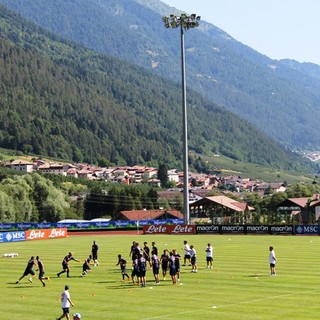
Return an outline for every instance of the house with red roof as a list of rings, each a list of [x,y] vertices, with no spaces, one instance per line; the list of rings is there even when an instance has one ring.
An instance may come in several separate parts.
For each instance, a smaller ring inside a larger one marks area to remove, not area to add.
[[[250,223],[252,220],[252,216],[251,212],[255,210],[254,208],[250,206],[245,202],[240,202],[228,197],[223,195],[213,196],[205,197],[201,199],[190,204],[190,215],[191,219],[196,218],[196,219],[203,218],[210,218],[213,224],[237,224]]]
[[[112,220],[135,220],[139,221],[144,220],[153,220],[172,219],[183,219],[183,214],[179,211],[174,209],[162,210],[164,209],[149,210],[143,209],[145,210],[138,210],[122,211],[113,218]]]
[[[278,220],[289,222],[296,222],[302,224],[310,224],[314,223],[319,220],[320,214],[320,199],[319,194],[314,194],[313,196],[309,197],[293,198],[289,198],[283,201],[276,206],[276,209],[279,216]]]

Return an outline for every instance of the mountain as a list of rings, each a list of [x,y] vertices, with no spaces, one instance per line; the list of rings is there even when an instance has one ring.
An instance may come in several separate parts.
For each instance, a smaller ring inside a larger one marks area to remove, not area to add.
[[[160,162],[181,167],[182,157],[181,91],[179,86],[140,67],[118,59],[100,54],[63,39],[42,29],[0,5],[0,147],[31,153],[76,161],[85,161],[93,163],[101,160],[105,162],[130,165],[144,163],[156,165]],[[275,167],[281,169],[306,169],[300,158],[292,152],[285,151],[282,147],[246,121],[240,119],[224,108],[218,106],[202,97],[199,93],[190,91],[188,98],[190,165],[200,160],[191,154],[212,155],[216,153],[225,155],[235,160],[243,160]]]
[[[188,87],[200,92],[203,96],[217,104],[224,106],[229,110],[259,127],[265,133],[287,147],[295,150],[318,149],[320,145],[320,131],[318,125],[320,118],[320,82],[318,69],[308,73],[306,66],[295,68],[282,61],[272,60],[235,40],[222,30],[211,24],[201,21],[200,27],[187,31],[185,36],[187,80]],[[4,4],[46,29],[94,50],[132,62],[162,76],[177,82],[181,81],[180,62],[180,37],[179,30],[165,29],[162,22],[162,16],[181,12],[156,0],[80,0],[74,1],[54,0],[32,0],[27,5],[25,0],[0,0]]]
[[[301,63],[291,59],[281,59],[280,62],[285,65],[299,72],[300,73],[302,73],[309,77],[314,78],[317,80],[320,80],[320,66],[316,64],[308,62]]]

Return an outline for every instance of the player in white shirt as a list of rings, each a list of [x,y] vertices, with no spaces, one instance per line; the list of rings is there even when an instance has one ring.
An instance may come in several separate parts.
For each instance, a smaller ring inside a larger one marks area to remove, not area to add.
[[[187,259],[189,263],[189,267],[191,265],[190,258],[191,258],[190,255],[190,247],[186,240],[184,242],[184,246],[183,250],[185,251],[184,258],[184,262],[183,266],[186,266]]]
[[[206,256],[207,268],[213,269],[213,248],[210,243],[208,243],[206,249],[205,248]]]
[[[192,269],[191,272],[198,272],[197,268],[196,259],[196,250],[192,244],[190,247],[190,256]]]
[[[271,276],[275,276],[276,275],[275,270],[276,261],[277,261],[274,249],[271,245],[269,248],[269,259]]]
[[[64,290],[61,295],[61,305],[63,312],[63,314],[58,318],[55,319],[58,320],[65,318],[64,317],[69,320],[70,320],[69,313],[70,315],[70,306],[74,306],[73,302],[71,300],[69,291],[69,287],[70,286],[66,285]]]

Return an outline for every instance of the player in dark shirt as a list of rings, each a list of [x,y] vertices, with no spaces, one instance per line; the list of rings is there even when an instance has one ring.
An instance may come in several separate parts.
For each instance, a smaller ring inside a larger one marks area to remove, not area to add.
[[[144,287],[146,286],[146,272],[147,266],[146,268],[147,263],[145,258],[143,256],[139,256],[141,257],[138,260],[139,270],[139,274],[138,276],[140,280],[141,286]]]
[[[158,285],[160,284],[159,275],[160,262],[158,258],[159,257],[154,254],[153,254],[151,258],[151,262],[154,276],[155,280],[155,284]]]
[[[82,269],[81,277],[85,276],[87,273],[92,271],[91,266],[90,268],[90,264],[92,257],[90,254],[89,257],[85,260],[83,264]]]
[[[170,277],[171,275],[173,285],[176,285],[177,277],[176,266],[175,261],[175,257],[173,253],[174,252],[170,252],[169,265]]]
[[[152,242],[152,246],[151,255],[156,254],[154,255],[158,256],[158,249],[155,242]]]
[[[62,268],[63,270],[61,272],[57,273],[57,276],[60,277],[60,275],[66,272],[67,273],[67,277],[69,277],[70,268],[69,266],[69,262],[72,260],[77,262],[81,262],[80,261],[74,258],[71,252],[69,252],[68,255],[65,256],[62,262]]]
[[[50,278],[46,276],[46,277],[44,276],[45,272],[45,268],[43,263],[39,256],[36,257],[39,273],[39,274],[38,278],[44,287],[47,285],[45,284],[44,280],[49,280],[50,282]]]
[[[180,263],[181,255],[178,253],[177,253],[176,249],[173,249],[173,255],[175,259],[175,263],[176,273],[177,281],[180,281]]]
[[[135,241],[133,241],[131,246],[130,249],[129,256],[131,256],[133,262],[134,258],[134,250],[136,245]]]
[[[143,256],[146,260],[147,262],[148,260],[150,266],[151,268],[150,249],[147,244],[147,242],[144,242],[144,246],[142,250],[143,252]]]
[[[168,252],[169,251],[165,249],[163,252],[163,253],[160,258],[161,266],[162,270],[163,280],[166,280],[166,276],[168,271],[169,265],[169,261],[170,257]]]
[[[138,286],[140,284],[140,280],[139,275],[140,274],[139,269],[138,257],[137,255],[133,255],[132,265],[133,267],[131,276],[132,282],[135,286],[136,282],[135,284],[135,277],[137,277],[137,282]]]
[[[98,266],[99,265],[98,258],[98,252],[99,248],[96,242],[97,241],[93,241],[91,252],[92,257],[94,264],[94,266]]]
[[[126,267],[127,261],[123,258],[122,258],[121,254],[118,254],[118,264],[117,262],[116,266],[120,265],[121,272],[122,276],[122,280],[120,281],[124,282],[125,275],[127,277],[128,281],[130,280],[130,276],[127,274]]]
[[[27,266],[22,276],[16,282],[17,285],[23,277],[30,275],[29,274],[32,276],[27,280],[31,283],[32,283],[32,280],[35,276],[35,271],[33,270],[33,266],[36,266],[36,264],[32,255],[29,261],[28,260]]]

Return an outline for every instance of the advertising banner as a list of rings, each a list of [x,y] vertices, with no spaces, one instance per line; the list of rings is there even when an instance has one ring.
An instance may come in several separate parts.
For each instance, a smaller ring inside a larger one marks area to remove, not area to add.
[[[64,238],[68,236],[68,233],[66,228],[61,228],[59,229],[44,229],[32,230],[28,230],[25,232],[26,238],[26,240],[40,240],[49,239]]]
[[[246,225],[246,231],[245,229],[246,234],[268,234],[270,233],[269,228],[269,226],[265,225]]]
[[[15,231],[13,232],[0,232],[0,243],[8,242],[12,242],[25,241],[26,239],[26,235],[25,231]]]
[[[270,226],[270,234],[285,234],[289,235],[290,233],[292,236],[294,229],[295,228],[291,225],[280,225],[276,226]]]
[[[178,225],[155,225],[143,226],[143,233],[146,234],[173,234],[171,235],[178,234],[195,234],[196,232],[196,226],[194,225],[176,224]]]
[[[319,234],[319,230],[318,225],[296,225],[295,228],[295,234],[298,235],[317,235]]]
[[[227,233],[238,234],[244,234],[245,232],[245,226],[243,225],[222,225],[221,228],[221,233],[223,234]]]
[[[196,233],[199,234],[219,234],[221,233],[221,229],[219,225],[196,225]]]

